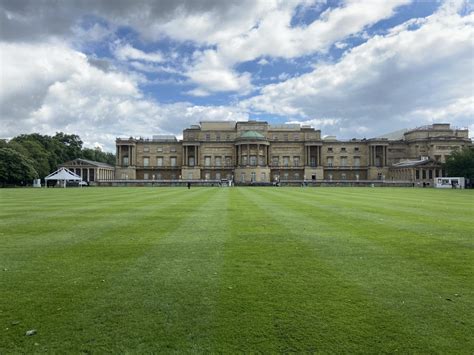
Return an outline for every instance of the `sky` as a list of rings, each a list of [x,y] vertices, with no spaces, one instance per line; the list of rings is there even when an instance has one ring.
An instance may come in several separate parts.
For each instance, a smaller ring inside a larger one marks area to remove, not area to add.
[[[373,137],[397,130],[441,122],[469,128],[471,137],[474,131],[474,1],[356,0],[225,0],[77,0],[0,0],[0,138],[8,138],[25,133],[54,134],[59,131],[80,136],[86,146],[114,152],[115,137],[150,137],[156,134],[182,135],[182,129],[205,120],[264,120],[271,124],[292,123],[308,124],[322,131],[322,135],[334,135],[341,139]]]

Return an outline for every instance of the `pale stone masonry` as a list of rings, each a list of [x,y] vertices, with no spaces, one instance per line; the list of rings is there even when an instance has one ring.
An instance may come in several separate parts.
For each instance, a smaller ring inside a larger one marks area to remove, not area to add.
[[[293,124],[272,125],[261,121],[235,122],[223,121],[204,121],[183,131],[183,138],[180,142],[173,136],[154,136],[150,139],[120,138],[116,140],[116,161],[115,180],[213,180],[232,179],[237,183],[269,183],[277,181],[295,181],[394,180],[420,182],[431,182],[435,177],[442,176],[441,165],[452,151],[472,144],[467,129],[456,129],[447,124],[435,124],[407,131],[396,138],[355,139],[343,141],[330,137],[322,138],[321,131],[308,126]]]

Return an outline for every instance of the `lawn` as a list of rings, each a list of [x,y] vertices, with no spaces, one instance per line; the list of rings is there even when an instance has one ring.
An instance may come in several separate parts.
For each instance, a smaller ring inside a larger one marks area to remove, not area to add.
[[[191,188],[0,189],[0,353],[31,352],[91,353],[215,352],[452,353],[472,354],[474,350],[474,191],[395,188]],[[34,336],[25,336],[25,331],[38,330]]]

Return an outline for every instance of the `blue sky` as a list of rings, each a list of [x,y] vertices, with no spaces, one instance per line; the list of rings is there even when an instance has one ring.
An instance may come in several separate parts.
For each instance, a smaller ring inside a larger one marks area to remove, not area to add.
[[[473,131],[474,94],[474,18],[472,2],[464,1],[412,1],[408,0],[312,1],[243,0],[237,1],[204,0],[154,1],[63,1],[53,7],[52,1],[0,0],[0,117],[1,121],[0,137],[7,138],[23,133],[36,132],[51,134],[60,131],[79,134],[87,146],[97,146],[113,151],[115,136],[147,136],[163,133],[180,135],[183,129],[202,120],[266,120],[272,123],[307,123],[322,130],[323,135],[335,135],[341,139],[372,137],[396,130],[446,121]]]

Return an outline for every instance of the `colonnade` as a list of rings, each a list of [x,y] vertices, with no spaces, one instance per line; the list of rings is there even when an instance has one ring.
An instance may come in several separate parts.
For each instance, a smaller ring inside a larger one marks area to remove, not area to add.
[[[122,147],[127,147],[128,165],[129,166],[134,166],[135,164],[134,153],[135,147],[132,145],[128,145],[122,144],[124,145],[117,145],[116,148],[116,165],[121,166],[123,165],[123,159],[124,155],[122,152]]]
[[[99,168],[72,168],[74,169],[70,169],[78,175],[81,176],[84,181],[110,180],[114,180],[114,170]]]
[[[322,146],[320,145],[306,145],[305,148],[305,165],[308,166],[319,166],[323,164],[321,164],[322,156]],[[314,163],[312,163],[311,157],[314,157]]]
[[[257,151],[256,157],[257,161],[256,162],[256,166],[262,166],[260,163],[260,157],[263,156],[263,162],[264,162],[263,166],[266,166],[270,165],[269,152],[269,145],[261,144],[250,143],[246,144],[242,144],[236,145],[235,155],[236,157],[236,166],[240,166],[244,165],[242,159],[245,155],[247,164],[245,165],[250,165],[250,159],[251,153],[250,155],[251,146],[256,146],[256,153]],[[260,147],[263,146],[263,154],[260,153]],[[242,149],[242,147],[246,147],[246,149]]]
[[[200,146],[198,145],[183,145],[183,161],[182,166],[189,166],[189,158],[192,157],[194,158],[194,166],[199,166],[200,158],[199,160]],[[190,154],[190,150],[189,147],[193,147],[194,148],[192,154]]]
[[[388,146],[386,145],[369,145],[369,165],[372,166],[377,166],[377,157],[378,155],[381,159],[379,166],[387,166],[387,150]],[[377,147],[381,148],[381,156],[377,154]]]

